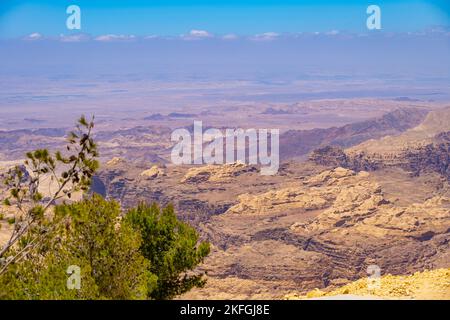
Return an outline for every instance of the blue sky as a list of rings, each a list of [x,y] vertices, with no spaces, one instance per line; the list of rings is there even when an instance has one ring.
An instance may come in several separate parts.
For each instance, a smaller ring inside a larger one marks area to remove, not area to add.
[[[224,1],[212,0],[175,1],[171,0],[129,0],[125,1],[87,0],[1,0],[0,5],[0,38],[14,38],[37,32],[45,36],[53,36],[72,33],[65,26],[67,6],[73,4],[80,6],[82,13],[82,32],[93,35],[112,34],[131,34],[139,36],[151,35],[174,36],[187,33],[191,30],[205,30],[214,34],[225,34],[250,35],[267,32],[287,33],[308,32],[325,32],[333,30],[356,32],[368,32],[365,26],[367,15],[365,11],[369,4],[380,5],[382,12],[382,30],[388,32],[398,32],[419,31],[434,26],[450,26],[450,0],[375,0],[371,1],[351,0],[347,1],[315,0],[277,0],[228,0]]]

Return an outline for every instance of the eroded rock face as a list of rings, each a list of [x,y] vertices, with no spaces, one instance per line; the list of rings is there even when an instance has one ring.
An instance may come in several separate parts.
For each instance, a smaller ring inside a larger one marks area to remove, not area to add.
[[[327,146],[316,150],[311,153],[309,159],[317,164],[335,167],[336,166],[341,166],[355,170],[367,170],[372,171],[389,167],[400,167],[417,175],[423,172],[430,171],[436,172],[444,176],[450,180],[450,108],[444,108],[444,109],[431,112],[422,124],[397,136],[390,136],[377,140],[370,140],[351,148],[345,150],[335,147]]]
[[[243,194],[238,197],[239,203],[228,209],[226,213],[251,214],[261,215],[286,210],[298,208],[298,209],[313,210],[324,208],[331,199],[331,195],[317,190],[308,190],[299,186],[298,188],[289,188],[271,191],[260,195]]]
[[[407,207],[398,207],[388,202],[383,196],[381,190],[372,187],[366,188],[360,185],[342,191],[337,197],[333,205],[325,210],[313,220],[305,223],[293,224],[290,230],[303,236],[313,236],[320,232],[322,237],[326,233],[332,233],[336,243],[349,242],[345,237],[351,233],[355,243],[360,239],[366,239],[371,236],[380,240],[402,237],[423,241],[431,240],[435,235],[446,235],[450,224],[450,199],[442,196],[436,196],[423,203],[414,204]],[[341,242],[337,240],[339,236],[343,237]]]
[[[158,167],[156,164],[149,169],[145,170],[140,173],[140,176],[149,179],[154,179],[158,177],[164,176],[164,174],[165,174],[163,169]]]
[[[326,170],[319,174],[308,179],[306,183],[310,185],[313,185],[324,184],[330,185],[336,182],[343,181],[340,179],[355,176],[356,174],[354,171],[340,167],[330,170]]]
[[[443,190],[440,194],[431,195],[426,201],[401,205],[396,201],[391,201],[392,196],[387,195],[375,175],[367,172],[357,172],[342,168],[336,168],[305,178],[294,187],[282,188],[254,195],[247,193],[239,197],[239,202],[224,214],[216,217],[202,227],[202,231],[217,246],[203,267],[214,280],[220,277],[221,281],[213,281],[204,289],[190,293],[185,298],[203,298],[211,292],[219,292],[231,283],[240,288],[239,279],[251,282],[251,286],[258,286],[266,297],[279,298],[282,291],[294,290],[305,293],[315,288],[326,288],[330,290],[367,276],[366,270],[368,265],[379,265],[383,274],[409,274],[426,269],[432,269],[450,266],[450,208],[448,191]],[[257,293],[247,293],[246,298],[257,298]],[[409,183],[403,192],[411,192],[415,189],[406,189]]]
[[[183,183],[196,183],[205,181],[216,182],[221,182],[229,180],[234,177],[241,175],[248,172],[252,172],[256,171],[256,167],[247,165],[239,162],[234,163],[221,165],[210,165],[199,167],[190,168],[186,174],[181,181]]]
[[[113,157],[112,159],[106,162],[106,165],[110,167],[115,166],[122,164],[124,164],[126,161],[123,159],[119,157]]]
[[[423,270],[450,266],[450,234],[448,199],[450,195],[445,179],[438,183],[437,173],[426,179],[409,175],[402,170],[391,172],[376,171],[372,172],[356,171],[340,167],[331,170],[308,162],[301,164],[293,162],[283,164],[283,175],[262,177],[257,170],[248,172],[245,166],[212,166],[211,170],[194,166],[165,166],[165,176],[152,179],[140,176],[148,167],[148,163],[138,167],[120,164],[106,168],[99,174],[109,195],[119,199],[125,208],[139,201],[157,201],[163,205],[172,202],[181,218],[193,224],[204,239],[212,242],[212,252],[200,268],[207,272],[210,280],[205,288],[190,292],[182,298],[202,299],[207,298],[282,298],[286,293],[294,291],[304,294],[315,288],[336,288],[366,276],[366,267],[371,264],[379,265],[383,273],[408,274]],[[179,183],[187,177],[194,180]],[[223,179],[216,183],[213,179]]]
[[[346,189],[341,190],[343,184],[349,183],[353,180],[357,180],[367,176],[367,173],[363,172],[356,174],[354,171],[338,167],[332,170],[327,170],[318,175],[311,177],[302,184],[296,187],[292,187],[274,190],[261,194],[254,195],[246,193],[238,197],[239,202],[228,210],[227,213],[248,214],[269,214],[293,209],[312,210],[317,210],[324,209],[331,206],[336,201],[338,206],[344,203],[352,205],[358,198],[370,197],[371,192],[379,187],[366,182],[357,182],[362,185],[356,185]]]
[[[307,154],[313,150],[327,145],[336,146],[344,148],[356,145],[369,139],[373,139],[391,135],[399,134],[420,124],[424,119],[428,112],[427,110],[419,108],[400,108],[377,118],[345,125],[341,127],[335,127],[322,129],[302,130],[290,130],[282,134],[280,138],[280,154],[282,159],[300,157]]]
[[[385,299],[436,299],[447,300],[450,296],[450,269],[427,270],[423,272],[417,272],[411,275],[402,276],[384,275],[378,280],[369,283],[368,279],[364,278],[334,290],[329,291],[317,289],[309,292],[304,296],[293,293],[285,296],[286,299],[308,299],[327,298],[350,299],[354,296],[372,299],[380,298]]]
[[[335,266],[329,280],[344,278],[351,279],[350,274],[360,274],[359,269],[371,263],[379,265],[385,272],[400,273],[407,273],[416,271],[426,267],[448,266],[450,262],[450,256],[445,252],[449,250],[450,211],[449,198],[445,196],[435,196],[422,203],[415,203],[405,207],[395,205],[386,199],[380,186],[372,181],[367,173],[361,176],[356,175],[354,180],[348,180],[344,183],[341,179],[332,183],[335,188],[335,199],[332,204],[313,219],[302,223],[294,223],[290,228],[293,233],[304,239],[308,250],[318,251],[334,258],[332,262]]]

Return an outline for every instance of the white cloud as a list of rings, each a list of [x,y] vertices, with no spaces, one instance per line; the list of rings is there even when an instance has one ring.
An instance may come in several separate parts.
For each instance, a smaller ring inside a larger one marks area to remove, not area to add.
[[[37,33],[32,33],[25,37],[23,38],[26,40],[38,40],[43,38],[43,36],[39,33],[35,32]]]
[[[205,38],[206,37],[211,37],[212,35],[208,32],[204,30],[191,30],[189,35],[195,37]]]
[[[327,31],[326,35],[332,35],[330,36],[337,35],[339,34],[339,31],[337,30],[332,30],[328,32]]]
[[[258,34],[250,38],[251,40],[256,41],[271,41],[277,39],[279,36],[279,34],[275,32],[265,32],[267,33]]]
[[[222,39],[225,40],[234,40],[238,39],[238,36],[234,34],[227,34],[223,36]]]
[[[90,39],[90,36],[86,34],[80,33],[77,34],[69,35],[60,34],[59,40],[62,42],[77,42],[86,41]]]
[[[94,40],[99,41],[105,42],[116,41],[127,41],[136,39],[137,38],[133,35],[122,35],[109,34],[105,35],[102,35],[95,38]]]
[[[185,40],[194,40],[205,39],[214,37],[214,35],[204,30],[199,30],[193,29],[195,30],[191,30],[188,35],[181,35],[181,38]]]
[[[446,26],[437,25],[433,26],[432,26],[424,30],[426,33],[439,34],[445,34],[449,32],[450,30],[450,26]]]
[[[149,36],[145,36],[144,39],[146,40],[157,39],[161,37],[157,35],[156,35],[147,35]]]

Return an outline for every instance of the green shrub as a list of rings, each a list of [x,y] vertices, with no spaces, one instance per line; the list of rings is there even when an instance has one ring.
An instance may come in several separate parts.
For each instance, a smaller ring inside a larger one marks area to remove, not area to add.
[[[199,242],[199,236],[195,229],[187,224],[177,219],[172,204],[161,210],[156,204],[149,206],[141,203],[138,207],[131,210],[127,213],[125,220],[129,224],[140,233],[143,240],[141,246],[141,252],[150,262],[150,272],[157,277],[156,287],[149,290],[151,299],[169,299],[186,292],[195,287],[204,287],[205,281],[202,274],[195,274],[191,271],[210,253],[210,247],[208,242]]]

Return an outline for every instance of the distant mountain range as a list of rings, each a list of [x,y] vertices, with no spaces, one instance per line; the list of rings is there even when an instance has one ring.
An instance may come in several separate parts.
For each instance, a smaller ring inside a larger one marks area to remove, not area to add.
[[[430,112],[422,123],[415,127],[395,136],[387,136],[376,140],[372,139],[350,148],[344,150],[337,147],[328,146],[315,150],[310,157],[315,163],[323,165],[341,166],[357,170],[367,170],[371,171],[387,167],[399,167],[416,174],[426,171],[434,171],[446,177],[450,180],[450,107],[437,110]]]
[[[295,158],[304,156],[315,149],[322,146],[331,146],[348,147],[353,146],[370,139],[375,139],[390,135],[396,135],[420,124],[426,117],[428,110],[420,108],[400,108],[377,118],[350,124],[340,127],[335,127],[323,129],[301,130],[290,130],[281,135],[280,140],[280,157],[283,159]]]

